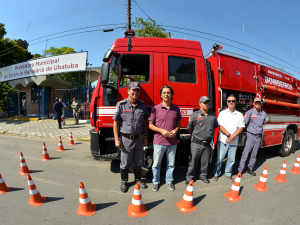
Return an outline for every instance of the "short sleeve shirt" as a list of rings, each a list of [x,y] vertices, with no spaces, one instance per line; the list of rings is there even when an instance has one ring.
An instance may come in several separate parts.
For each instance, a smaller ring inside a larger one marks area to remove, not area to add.
[[[198,139],[203,141],[207,141],[213,139],[214,135],[214,129],[218,127],[218,123],[217,118],[215,113],[209,111],[207,116],[205,116],[205,115],[201,109],[200,110],[195,112],[190,116],[189,121],[187,127],[187,129],[193,129],[193,131],[192,135],[196,137]]]
[[[78,111],[80,107],[80,103],[77,101],[78,102],[73,101],[72,103],[73,111],[74,113],[74,111],[77,112]]]
[[[22,99],[22,106],[26,106],[26,99]]]
[[[263,134],[263,125],[267,124],[266,123],[266,113],[262,110],[259,111],[261,112],[257,112],[256,109],[250,109],[250,110],[246,112],[244,121],[247,126],[247,132],[254,134]]]
[[[123,133],[132,135],[136,135],[140,134],[144,132],[144,124],[143,120],[148,118],[149,114],[146,104],[143,101],[137,100],[136,105],[134,108],[129,101],[128,97],[127,99],[121,101],[117,103],[115,112],[113,118],[113,120],[118,121],[120,121],[120,132]]]
[[[227,131],[231,134],[235,133],[239,128],[244,127],[245,127],[244,119],[242,113],[239,112],[235,110],[233,113],[230,112],[228,108],[225,110],[221,111],[218,117],[218,121],[219,125],[223,126]],[[238,143],[238,137],[235,138],[232,142],[228,143],[226,142],[227,138],[227,136],[220,131],[219,134],[219,138],[218,140],[225,144],[232,145],[237,145]]]
[[[171,104],[169,110],[160,103],[152,108],[149,119],[149,121],[153,121],[156,127],[164,129],[170,132],[171,131],[175,129],[178,121],[182,120],[182,118],[179,107],[177,105]],[[177,137],[172,138],[164,137],[161,133],[155,132],[154,137],[153,144],[162,145],[177,145]]]
[[[53,109],[54,107],[55,111],[62,111],[63,106],[61,102],[57,102],[55,103]]]

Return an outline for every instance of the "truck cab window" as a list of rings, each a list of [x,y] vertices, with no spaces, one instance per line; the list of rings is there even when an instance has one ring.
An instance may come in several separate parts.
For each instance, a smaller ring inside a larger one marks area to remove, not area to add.
[[[141,84],[149,82],[150,78],[150,56],[148,55],[137,55],[131,54],[129,55],[122,55],[121,62],[121,70],[120,83],[119,88],[123,87],[128,86],[130,82],[135,81],[139,81]]]
[[[169,77],[169,81],[172,82],[194,83],[196,83],[196,70],[195,59],[193,58],[177,57],[173,56],[169,56],[168,59]]]

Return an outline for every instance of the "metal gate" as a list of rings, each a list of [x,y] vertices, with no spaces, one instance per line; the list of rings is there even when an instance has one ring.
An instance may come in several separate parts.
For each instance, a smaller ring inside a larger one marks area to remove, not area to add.
[[[89,119],[89,114],[90,116],[89,109],[89,103],[93,92],[95,88],[92,88],[88,86],[80,86],[80,88],[77,86],[72,86],[68,87],[55,87],[53,90],[53,99],[57,98],[61,98],[64,103],[66,104],[67,108],[65,111],[65,117],[73,117],[73,111],[71,107],[73,100],[74,97],[77,97],[80,104],[81,104],[81,108],[80,117],[81,118]],[[88,94],[89,96],[86,95]]]
[[[48,97],[49,91],[46,89],[38,89],[38,107],[39,119],[41,119],[41,117],[45,117],[49,118],[49,104]]]
[[[6,110],[4,109],[5,114],[7,114],[7,118],[17,116],[19,115],[18,110],[18,93],[9,93],[8,91],[7,98],[7,105]]]

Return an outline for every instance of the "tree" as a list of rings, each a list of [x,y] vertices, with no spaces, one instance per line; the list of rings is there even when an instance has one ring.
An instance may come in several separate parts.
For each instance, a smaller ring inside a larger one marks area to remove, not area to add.
[[[42,57],[42,55],[35,53],[37,54],[34,54],[32,59],[36,59]]]
[[[51,47],[47,50],[44,51],[45,56],[51,56],[65,54],[72,53],[76,53],[76,51],[74,51],[74,48],[67,47],[67,46],[59,48],[53,47],[53,46]]]
[[[142,20],[144,19],[140,17],[136,17],[134,22],[133,20],[132,23],[132,24],[135,28],[135,36],[138,37],[156,37],[167,38],[168,36],[161,24],[157,25],[155,20],[152,20],[152,19],[148,17],[146,21]]]

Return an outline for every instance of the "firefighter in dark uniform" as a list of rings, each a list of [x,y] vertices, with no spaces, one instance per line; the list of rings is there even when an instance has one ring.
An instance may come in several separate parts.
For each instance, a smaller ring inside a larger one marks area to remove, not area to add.
[[[60,103],[58,98],[56,98],[56,103],[53,105],[53,109],[55,109],[56,115],[56,117],[58,121],[58,129],[61,129],[61,118],[63,106],[61,101]]]
[[[199,179],[206,183],[210,183],[210,181],[206,178],[210,156],[211,148],[210,144],[214,136],[214,130],[218,127],[218,123],[216,115],[214,112],[208,111],[209,107],[209,98],[203,95],[200,99],[200,110],[193,113],[190,118],[187,127],[187,131],[192,134],[191,145],[191,153],[189,157],[189,163],[188,170],[186,176],[186,185],[188,185],[190,181],[194,178],[196,166],[199,160],[201,164],[200,167],[200,175]]]
[[[115,146],[121,149],[121,161],[120,165],[121,181],[121,188],[120,188],[122,192],[127,192],[128,188],[127,186],[128,176],[128,172],[132,158],[134,163],[134,170],[135,182],[139,183],[141,188],[147,188],[147,185],[141,181],[141,167],[143,164],[143,156],[144,158],[143,146],[146,146],[148,143],[148,117],[149,112],[145,103],[138,99],[140,92],[140,84],[137,82],[130,82],[128,90],[128,98],[119,102],[116,106],[116,109],[113,117],[114,123],[114,128],[113,126],[115,141]]]
[[[245,167],[245,163],[247,159],[249,154],[251,153],[248,165],[246,171],[247,172],[253,176],[256,176],[255,172],[252,171],[254,165],[256,161],[256,156],[261,143],[263,132],[263,127],[266,123],[266,113],[262,110],[261,109],[262,102],[260,97],[258,97],[254,99],[254,108],[253,108],[246,112],[245,117],[245,125],[247,125],[247,134],[244,148],[240,162],[238,170],[239,172],[243,172],[243,171]]]

